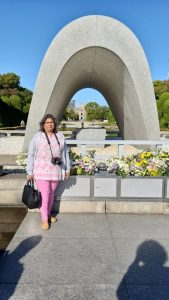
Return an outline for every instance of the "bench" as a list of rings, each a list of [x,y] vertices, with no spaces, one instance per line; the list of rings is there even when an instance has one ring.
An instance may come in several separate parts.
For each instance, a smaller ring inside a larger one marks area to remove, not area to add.
[[[3,167],[6,166],[17,166],[16,159],[17,159],[17,155],[9,154],[1,154],[0,157],[0,177],[3,173]]]

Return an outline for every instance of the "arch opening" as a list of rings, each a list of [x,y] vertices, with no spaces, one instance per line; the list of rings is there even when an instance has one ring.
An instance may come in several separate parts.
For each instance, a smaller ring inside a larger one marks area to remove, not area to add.
[[[60,121],[69,102],[75,93],[84,88],[92,88],[100,92],[106,100],[116,120],[117,125],[125,138],[128,139],[127,133],[133,131],[133,135],[132,138],[135,139],[138,131],[134,132],[133,129],[133,121],[130,115],[134,115],[138,123],[140,121],[139,126],[142,130],[144,136],[144,122],[142,118],[140,119],[140,112],[138,109],[138,99],[132,79],[124,63],[118,56],[109,50],[101,47],[89,47],[77,52],[67,61],[63,68],[55,85],[50,99],[48,104],[47,111],[55,112],[56,118]],[[126,127],[125,121],[127,125]]]

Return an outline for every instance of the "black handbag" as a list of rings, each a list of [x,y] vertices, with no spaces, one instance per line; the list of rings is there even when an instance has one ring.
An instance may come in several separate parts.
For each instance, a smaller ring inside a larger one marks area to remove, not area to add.
[[[32,180],[28,180],[26,185],[24,187],[22,197],[22,202],[30,209],[39,208],[41,205],[41,194],[38,190],[34,188],[34,182]]]

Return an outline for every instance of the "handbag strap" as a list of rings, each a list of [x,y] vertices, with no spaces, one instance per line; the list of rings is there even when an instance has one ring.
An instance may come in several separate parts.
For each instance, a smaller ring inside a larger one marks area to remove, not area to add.
[[[32,186],[34,190],[34,180],[30,180],[30,178],[27,182],[27,185],[31,186],[31,188]]]
[[[45,135],[50,148],[52,159],[53,157],[53,152],[52,154],[51,144],[48,136],[46,132],[45,131]],[[58,138],[56,134],[54,133],[56,139],[59,146],[59,153],[60,151],[60,143]]]

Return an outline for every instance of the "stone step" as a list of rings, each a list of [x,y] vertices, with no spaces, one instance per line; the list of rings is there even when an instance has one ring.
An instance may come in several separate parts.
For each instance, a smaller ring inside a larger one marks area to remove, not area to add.
[[[24,185],[26,182],[26,178],[10,178],[10,179],[4,176],[5,177],[1,177],[0,182],[0,191],[3,190],[23,190]]]

